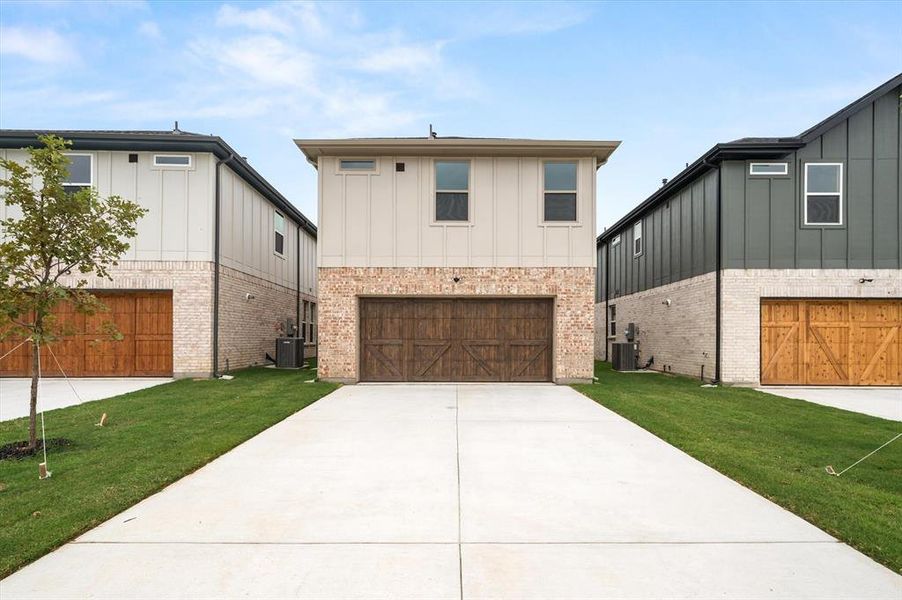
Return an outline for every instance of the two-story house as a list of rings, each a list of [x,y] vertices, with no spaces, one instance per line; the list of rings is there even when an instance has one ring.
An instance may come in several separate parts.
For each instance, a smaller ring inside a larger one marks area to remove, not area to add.
[[[593,374],[593,310],[596,171],[616,148],[619,142],[456,138],[421,138],[295,140],[318,174],[319,204],[318,277],[320,314],[319,375],[324,379],[346,382],[372,381],[591,381]]]
[[[94,186],[101,196],[118,195],[133,200],[149,211],[137,224],[137,234],[125,256],[110,271],[113,280],[91,277],[87,284],[111,310],[92,317],[71,314],[61,317],[75,320],[78,334],[54,345],[53,356],[42,357],[45,375],[58,375],[57,358],[68,376],[204,376],[264,362],[266,354],[274,354],[275,340],[290,318],[308,340],[308,355],[315,350],[316,273],[315,268],[316,227],[254,169],[249,162],[217,136],[174,131],[53,131],[72,143],[67,188]],[[0,156],[23,163],[28,156],[23,148],[37,146],[39,131],[1,130]],[[0,376],[23,376],[30,372],[29,348],[27,344],[0,362]],[[97,341],[97,330],[104,321],[112,321],[123,335],[122,341]],[[0,218],[15,216],[13,208],[0,201]],[[0,342],[0,356],[15,347],[15,341]]]
[[[623,341],[632,322],[643,366],[732,383],[834,385],[902,385],[902,182],[900,122],[901,74],[798,136],[779,138],[746,138],[713,147],[598,237],[596,357],[610,358],[612,341]]]

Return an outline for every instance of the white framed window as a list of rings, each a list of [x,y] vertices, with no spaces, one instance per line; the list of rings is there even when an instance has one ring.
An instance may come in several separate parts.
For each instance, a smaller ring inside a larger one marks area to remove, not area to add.
[[[784,162],[774,162],[770,163],[749,163],[749,174],[753,176],[783,176],[788,175],[788,163]]]
[[[608,307],[609,317],[609,326],[608,337],[616,337],[616,305],[611,305]]]
[[[376,161],[373,159],[339,159],[339,170],[344,171],[361,172],[372,171],[376,171]]]
[[[191,167],[192,163],[192,159],[191,155],[159,154],[153,156],[153,165],[156,167]]]
[[[285,228],[285,219],[283,215],[277,211],[274,211],[273,216],[274,238],[274,253],[280,256],[284,256]]]
[[[637,257],[641,255],[643,251],[643,242],[642,221],[640,220],[635,223],[633,227],[633,256]]]
[[[69,192],[75,192],[93,185],[93,154],[66,154],[70,161],[68,168],[68,174],[62,185],[65,190]]]
[[[469,161],[435,161],[435,222],[469,222]]]
[[[619,234],[612,239],[611,245],[614,246],[619,245],[621,242],[621,235]]]
[[[804,204],[803,208],[805,225],[843,225],[843,163],[806,163],[804,181]]]
[[[543,218],[544,222],[577,222],[577,162],[548,161],[544,163],[543,180],[544,195]]]
[[[311,302],[310,305],[310,314],[308,326],[309,331],[309,335],[305,341],[315,343],[316,339],[316,304]]]

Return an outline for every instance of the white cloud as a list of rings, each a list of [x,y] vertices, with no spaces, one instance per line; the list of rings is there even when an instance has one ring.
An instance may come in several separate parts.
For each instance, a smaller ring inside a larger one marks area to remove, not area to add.
[[[399,71],[415,73],[421,73],[425,70],[434,68],[442,62],[441,52],[443,43],[437,42],[426,45],[398,45],[366,55],[359,63],[359,67],[364,71],[377,72],[395,72]]]
[[[232,5],[223,5],[217,13],[216,24],[222,27],[238,27],[273,33],[289,34],[299,30],[312,34],[321,35],[327,30],[320,18],[316,5],[308,2],[287,2],[264,7],[245,10]]]
[[[70,64],[79,62],[79,56],[73,44],[65,37],[52,29],[8,26],[0,26],[0,54],[18,56],[31,61],[48,64]]]
[[[149,39],[156,40],[162,39],[162,32],[158,24],[153,21],[143,21],[138,27],[138,33],[143,36]]]

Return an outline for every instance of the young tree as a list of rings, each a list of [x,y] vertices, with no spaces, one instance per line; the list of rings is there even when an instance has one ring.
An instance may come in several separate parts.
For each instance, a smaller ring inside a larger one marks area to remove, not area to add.
[[[88,274],[111,279],[108,270],[130,248],[127,240],[136,236],[136,222],[146,211],[133,202],[118,196],[103,198],[91,186],[73,191],[64,189],[70,161],[64,152],[72,143],[54,135],[39,136],[43,148],[28,148],[29,158],[24,165],[11,160],[0,160],[0,167],[6,170],[6,177],[0,180],[0,190],[8,207],[17,207],[21,215],[0,220],[0,339],[11,337],[28,339],[31,347],[32,372],[28,450],[36,449],[36,414],[41,347],[76,333],[71,326],[58,320],[52,311],[57,304],[68,301],[77,312],[89,314],[106,309],[97,298],[85,290]],[[113,326],[107,325],[104,333],[122,339]]]

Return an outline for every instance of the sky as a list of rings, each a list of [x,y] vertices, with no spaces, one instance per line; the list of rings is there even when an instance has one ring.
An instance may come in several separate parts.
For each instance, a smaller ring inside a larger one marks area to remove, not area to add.
[[[294,138],[381,136],[426,136],[431,123],[439,135],[491,137],[621,140],[621,146],[598,172],[598,232],[614,222],[714,144],[747,136],[787,136],[799,133],[902,71],[902,2],[695,2],[513,3],[115,2],[20,2],[0,1],[0,127],[36,129],[171,129],[177,119],[182,130],[221,136],[312,220],[316,221],[316,177],[293,142]]]

